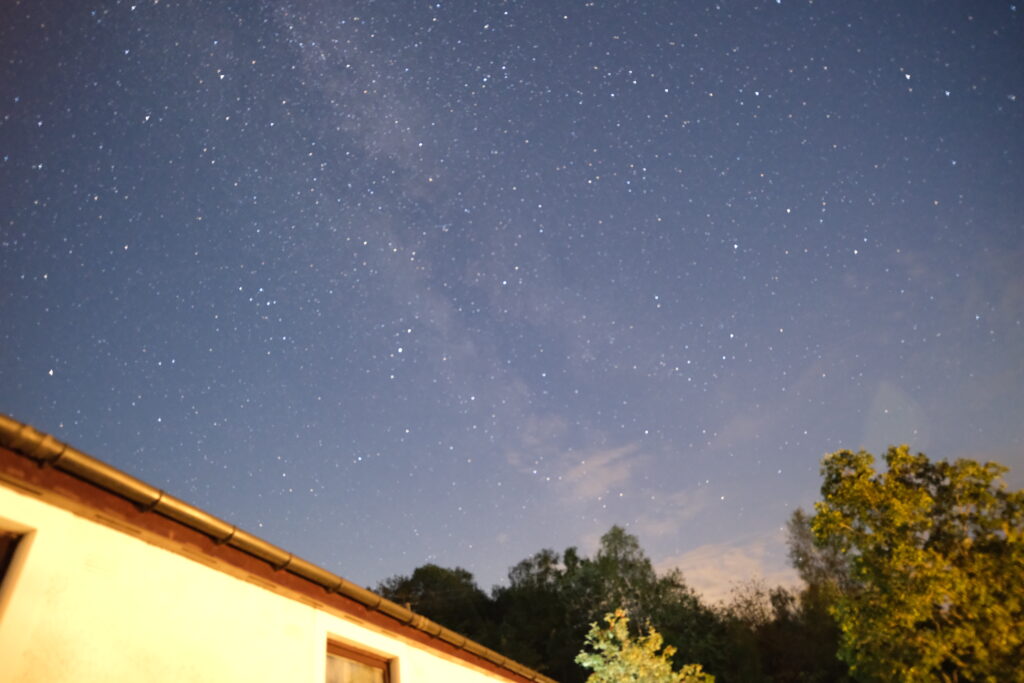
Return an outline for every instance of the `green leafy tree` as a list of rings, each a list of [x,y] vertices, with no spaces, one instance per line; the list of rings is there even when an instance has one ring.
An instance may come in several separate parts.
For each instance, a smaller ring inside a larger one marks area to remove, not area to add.
[[[705,605],[675,570],[658,575],[636,537],[615,525],[603,536],[597,552],[589,558],[570,546],[563,554],[544,549],[510,568],[508,585],[494,587],[489,595],[478,588],[471,573],[461,568],[450,569],[431,564],[423,565],[408,576],[393,576],[377,585],[380,594],[563,683],[583,683],[588,673],[576,663],[576,656],[591,624],[618,607],[626,607],[638,622],[656,626],[666,643],[677,648],[678,656],[685,661],[699,661],[711,671],[723,673],[723,680],[748,680],[724,677],[724,673],[739,670],[732,664],[739,660],[719,613]]]
[[[688,586],[678,570],[658,575],[639,543],[638,538],[618,526],[614,526],[601,537],[600,545],[593,558],[577,557],[573,548],[565,552],[566,578],[566,593],[577,644],[584,637],[591,624],[616,609],[623,608],[639,623],[650,624],[659,630],[665,640],[676,648],[684,658],[718,669],[729,656],[720,622],[714,612],[705,606]]]
[[[912,455],[905,445],[887,450],[885,472],[876,471],[872,454],[841,450],[824,458],[822,496],[811,525],[821,547],[833,547],[851,558],[851,590],[839,593],[832,611],[842,631],[840,654],[857,679],[919,681],[1022,681],[1024,656],[1024,492],[1009,492],[999,478],[1007,468],[992,463],[931,461],[923,454]]]
[[[564,683],[582,683],[587,673],[577,665],[575,658],[591,624],[618,607],[625,606],[638,622],[653,624],[663,634],[664,640],[678,647],[681,657],[719,668],[731,655],[718,617],[686,584],[678,570],[658,575],[636,537],[615,525],[602,538],[597,552],[591,557],[583,556],[573,547],[561,554],[545,549],[510,569],[508,586],[495,588],[493,593],[500,620],[500,651]]]
[[[714,677],[703,672],[700,665],[692,664],[686,665],[678,672],[673,670],[672,659],[675,649],[672,645],[662,648],[663,638],[654,628],[648,627],[646,634],[634,638],[629,632],[629,619],[625,610],[619,609],[604,616],[607,628],[595,622],[586,637],[586,646],[576,658],[576,663],[593,671],[586,683],[714,683]]]

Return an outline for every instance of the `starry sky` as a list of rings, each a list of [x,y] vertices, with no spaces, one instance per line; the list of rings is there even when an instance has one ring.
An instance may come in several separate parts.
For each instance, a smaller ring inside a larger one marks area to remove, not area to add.
[[[1021,8],[1011,2],[771,0],[556,0],[24,1],[0,7],[0,410],[365,586],[428,562],[468,568],[484,589],[503,581],[508,567],[542,548],[594,550],[599,536],[617,522],[636,535],[658,568],[677,567],[710,598],[750,575],[789,580],[782,529],[792,510],[818,497],[820,457],[841,447],[874,451],[905,442],[935,458],[993,458],[1013,467],[1009,482],[1024,486],[1024,38]]]

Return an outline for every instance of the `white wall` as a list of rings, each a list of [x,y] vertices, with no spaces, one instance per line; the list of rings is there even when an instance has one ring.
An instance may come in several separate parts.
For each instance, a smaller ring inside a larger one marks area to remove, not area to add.
[[[321,683],[325,675],[326,640],[331,636],[398,660],[399,683],[426,681],[464,683],[505,680],[416,644],[396,638],[385,631],[320,610],[26,495],[0,483],[0,527],[34,530],[20,567],[16,561],[0,592],[0,683],[187,682],[274,681]]]

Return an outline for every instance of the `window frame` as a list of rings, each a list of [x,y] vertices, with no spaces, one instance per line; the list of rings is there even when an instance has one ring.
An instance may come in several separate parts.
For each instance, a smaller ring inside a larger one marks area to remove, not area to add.
[[[392,674],[393,658],[367,651],[347,643],[332,639],[328,639],[325,655],[332,655],[368,666],[383,671],[383,683],[391,683],[395,680]]]

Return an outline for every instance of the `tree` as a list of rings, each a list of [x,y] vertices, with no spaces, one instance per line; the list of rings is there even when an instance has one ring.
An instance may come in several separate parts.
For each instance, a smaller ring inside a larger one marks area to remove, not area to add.
[[[444,626],[488,646],[495,643],[491,614],[493,604],[489,596],[478,587],[472,574],[463,568],[450,569],[433,564],[426,564],[415,569],[411,576],[394,576],[380,583],[375,592],[401,605],[406,605],[414,611]]]
[[[579,641],[569,620],[563,587],[564,573],[559,554],[546,548],[519,562],[509,572],[509,586],[496,586],[492,591],[499,620],[499,651],[515,660],[561,681],[570,682],[577,669],[572,661]]]
[[[766,670],[766,665],[771,659],[770,644],[767,639],[769,629],[775,624],[775,617],[768,587],[764,582],[756,579],[750,579],[732,587],[730,601],[719,606],[719,612],[727,637],[729,658],[720,667],[713,669],[722,680],[761,683],[772,680]]]
[[[787,542],[789,559],[808,589],[820,595],[822,600],[835,600],[839,594],[850,592],[854,586],[850,555],[844,552],[836,539],[819,540],[815,538],[811,523],[811,518],[800,508],[796,508],[787,524]]]
[[[770,638],[773,644],[774,662],[767,667],[776,683],[792,681],[840,683],[849,680],[848,667],[838,656],[841,632],[831,613],[841,595],[849,594],[854,588],[850,555],[841,551],[836,542],[817,543],[811,527],[811,517],[798,507],[787,523],[787,541],[790,561],[805,584],[801,591],[786,601],[779,592],[772,598],[777,611]]]
[[[637,622],[651,625],[686,658],[717,669],[728,656],[720,623],[715,613],[704,605],[684,581],[681,571],[674,570],[658,575],[635,535],[627,533],[622,527],[613,526],[601,538],[599,547],[593,558],[578,557],[573,548],[565,552],[565,594],[576,636],[573,642],[579,643],[594,622],[617,609],[625,609]]]
[[[723,670],[729,660],[734,657],[723,620],[715,610],[705,604],[694,590],[685,583],[682,572],[677,569],[672,569],[659,576],[648,602],[649,623],[657,628],[667,642],[674,646],[681,657],[688,661],[699,661],[711,671]]]
[[[714,611],[703,605],[697,595],[686,585],[680,572],[671,571],[659,576],[634,536],[615,525],[601,538],[600,546],[593,557],[583,556],[572,546],[560,554],[546,549],[522,561],[510,570],[508,587],[495,587],[493,594],[499,621],[500,651],[564,683],[582,683],[587,673],[577,665],[575,658],[591,624],[618,607],[626,607],[637,621],[655,626],[667,642],[676,646],[686,659],[700,661],[709,667],[720,667],[729,655],[721,625]]]
[[[931,462],[924,454],[911,455],[907,446],[891,447],[885,456],[886,472],[876,473],[872,454],[841,450],[823,459],[823,501],[817,503],[812,528],[819,545],[836,548],[851,558],[853,586],[849,592],[840,592],[832,611],[842,631],[840,654],[857,679],[975,681],[1024,680],[1020,665],[1024,658],[1024,492],[1009,492],[999,478],[1007,469],[997,464],[967,460]]]
[[[478,588],[469,571],[428,564],[417,568],[410,576],[395,576],[380,583],[376,590],[380,594],[563,683],[582,683],[588,674],[575,660],[591,624],[618,607],[628,607],[636,620],[657,627],[664,641],[678,649],[679,656],[688,661],[699,661],[714,672],[726,671],[735,656],[720,618],[686,584],[678,569],[659,575],[640,546],[638,539],[615,525],[602,538],[597,552],[590,558],[570,547],[561,554],[543,549],[509,569],[509,585],[493,587],[490,597]]]
[[[593,561],[600,579],[599,609],[603,613],[620,608],[649,620],[648,610],[654,607],[650,598],[657,589],[658,579],[651,562],[641,547],[636,536],[628,533],[620,526],[615,525],[601,537],[601,544]]]
[[[629,632],[629,619],[625,610],[619,609],[604,616],[607,627],[603,629],[597,622],[593,623],[585,641],[591,652],[584,648],[576,658],[578,664],[593,671],[586,683],[714,683],[714,677],[703,672],[701,666],[693,664],[683,666],[679,672],[673,671],[672,660],[675,648],[667,645],[662,651],[663,638],[653,627],[648,627],[646,635],[641,635],[634,639]]]

